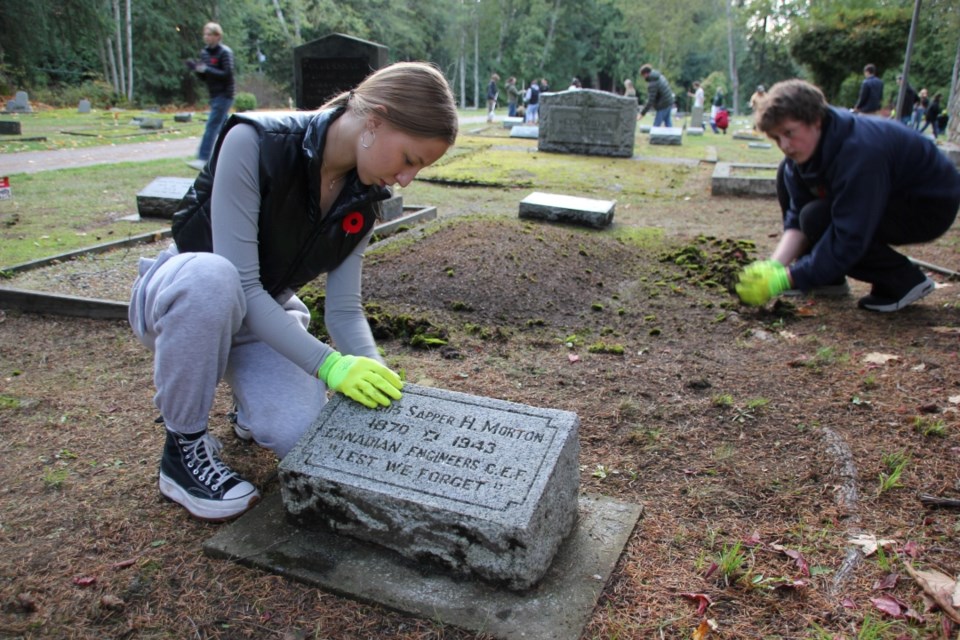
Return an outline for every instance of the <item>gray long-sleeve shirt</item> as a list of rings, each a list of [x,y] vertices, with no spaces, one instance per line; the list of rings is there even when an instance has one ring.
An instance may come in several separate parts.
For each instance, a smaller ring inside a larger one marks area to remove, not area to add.
[[[260,206],[259,162],[260,144],[256,129],[248,125],[237,125],[231,129],[223,141],[211,195],[213,251],[231,261],[238,269],[247,305],[246,325],[265,343],[314,376],[325,358],[334,350],[303,330],[296,320],[284,312],[280,305],[295,292],[287,290],[275,299],[263,288],[260,278],[258,237]],[[325,314],[326,327],[335,345],[343,353],[366,356],[382,362],[361,306],[362,257],[372,234],[372,230],[339,266],[327,275]]]

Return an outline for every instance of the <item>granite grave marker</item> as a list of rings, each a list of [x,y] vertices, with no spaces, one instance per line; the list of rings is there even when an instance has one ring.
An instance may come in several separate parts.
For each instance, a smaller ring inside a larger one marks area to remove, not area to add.
[[[540,219],[555,222],[563,222],[583,225],[595,228],[604,228],[612,223],[616,203],[612,201],[538,192],[533,192],[521,201],[519,208],[519,218]]]
[[[311,110],[318,108],[329,99],[356,86],[372,72],[387,65],[388,48],[382,45],[346,35],[334,33],[294,48],[295,95],[297,109]]]
[[[338,394],[326,406],[314,424],[280,464],[279,473],[283,503],[289,519],[305,529],[330,530],[383,546],[422,566],[433,566],[456,575],[471,576],[518,591],[530,588],[545,575],[556,552],[576,522],[579,481],[579,420],[576,414],[407,384],[402,399],[385,408],[372,411]]]
[[[149,217],[171,219],[173,215],[178,209],[180,203],[193,183],[194,179],[173,177],[158,177],[151,182],[142,190],[136,196],[138,212],[141,217]]]
[[[17,91],[13,100],[7,102],[6,111],[12,113],[31,113],[32,109],[29,103],[28,94],[24,91]]]
[[[540,100],[538,150],[551,152],[622,157],[632,157],[634,148],[637,107],[637,103],[634,99],[592,89],[575,90],[542,94]]]
[[[91,102],[87,99],[81,99],[78,103],[78,113],[91,113],[91,109],[92,107]]]

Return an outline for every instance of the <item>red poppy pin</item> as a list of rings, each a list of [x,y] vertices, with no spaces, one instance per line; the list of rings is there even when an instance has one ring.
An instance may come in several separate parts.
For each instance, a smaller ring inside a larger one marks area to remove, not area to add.
[[[345,216],[342,222],[342,227],[345,233],[348,234],[358,233],[363,229],[364,223],[364,218],[360,212],[354,211]]]

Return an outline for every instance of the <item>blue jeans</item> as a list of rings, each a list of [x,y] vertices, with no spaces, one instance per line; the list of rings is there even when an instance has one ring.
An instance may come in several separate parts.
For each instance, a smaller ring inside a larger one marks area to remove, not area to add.
[[[198,158],[204,162],[209,160],[219,133],[229,114],[229,111],[233,103],[233,98],[224,96],[211,98],[209,104],[210,112],[198,153]]]
[[[664,109],[656,110],[654,120],[653,126],[658,127],[663,126],[668,127],[672,127],[672,122],[671,115],[672,107],[668,107]]]

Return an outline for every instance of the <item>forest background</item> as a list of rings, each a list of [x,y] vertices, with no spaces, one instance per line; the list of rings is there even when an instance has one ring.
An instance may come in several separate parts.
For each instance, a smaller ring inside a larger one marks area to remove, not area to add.
[[[693,80],[701,80],[710,99],[718,87],[724,88],[727,105],[742,114],[756,85],[802,76],[820,85],[834,104],[853,106],[866,62],[874,63],[885,82],[885,105],[896,101],[896,75],[903,66],[914,0],[545,0],[117,0],[0,0],[0,95],[26,89],[34,101],[67,107],[86,97],[99,107],[204,104],[205,88],[183,63],[200,52],[202,26],[213,19],[225,28],[224,42],[236,53],[240,91],[253,94],[259,107],[288,107],[293,90],[293,48],[331,33],[341,33],[387,45],[391,60],[427,60],[436,63],[448,77],[463,108],[483,103],[490,73],[517,77],[520,86],[545,76],[553,90],[564,90],[575,75],[587,87],[622,93],[624,79],[637,79],[639,66],[648,62],[665,73],[685,109]],[[960,111],[960,4],[955,0],[925,0],[920,11],[909,74],[910,85],[942,93],[952,115]]]

